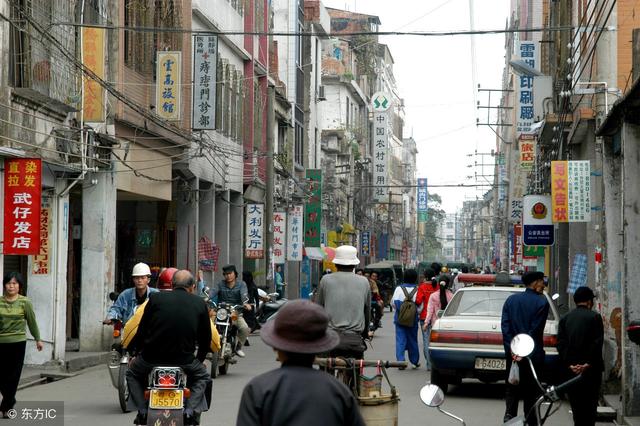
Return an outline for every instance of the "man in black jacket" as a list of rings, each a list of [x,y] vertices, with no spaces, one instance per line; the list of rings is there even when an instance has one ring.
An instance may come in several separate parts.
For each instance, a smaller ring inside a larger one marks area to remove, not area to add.
[[[175,273],[172,280],[173,291],[156,293],[150,297],[139,325],[138,332],[129,346],[140,354],[131,363],[127,372],[127,381],[132,399],[138,411],[134,424],[146,424],[147,406],[144,396],[148,375],[154,366],[180,366],[188,376],[188,385],[192,396],[185,401],[185,424],[195,424],[194,415],[202,411],[204,400],[204,393],[209,377],[203,362],[209,349],[211,338],[211,327],[207,306],[203,299],[195,295],[196,285],[193,275],[189,271],[181,270]],[[197,356],[194,356],[197,342],[198,348]]]
[[[592,310],[595,296],[591,288],[582,286],[578,288],[574,294],[575,309],[562,318],[559,323],[557,348],[563,365],[572,376],[582,374],[582,379],[568,390],[569,400],[572,408],[574,424],[582,426],[595,425],[602,374],[604,364],[602,354],[604,335],[603,322],[600,314]]]

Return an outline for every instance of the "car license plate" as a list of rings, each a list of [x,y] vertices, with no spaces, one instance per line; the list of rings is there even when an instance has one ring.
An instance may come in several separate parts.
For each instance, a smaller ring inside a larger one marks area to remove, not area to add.
[[[183,390],[179,389],[163,390],[156,389],[152,389],[150,395],[149,408],[158,409],[181,409],[183,406]]]
[[[475,359],[475,368],[482,370],[501,370],[506,371],[506,360],[497,358],[483,358],[479,357]]]

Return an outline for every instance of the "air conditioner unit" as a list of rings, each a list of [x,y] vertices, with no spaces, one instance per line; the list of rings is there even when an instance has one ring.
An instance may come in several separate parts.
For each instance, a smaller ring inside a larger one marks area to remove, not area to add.
[[[326,100],[325,90],[325,86],[323,85],[319,85],[318,88],[317,95],[317,99],[318,101],[322,101]]]

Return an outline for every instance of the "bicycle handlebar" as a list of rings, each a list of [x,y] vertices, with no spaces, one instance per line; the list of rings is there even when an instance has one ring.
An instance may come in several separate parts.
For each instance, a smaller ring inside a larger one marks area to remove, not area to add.
[[[374,367],[378,366],[386,368],[406,368],[408,365],[407,361],[369,360],[361,360],[350,358],[320,358],[316,357],[314,363],[322,367],[331,366],[340,367],[357,366],[359,367],[361,361],[363,367]]]
[[[555,392],[560,393],[562,392],[577,382],[582,378],[582,374],[580,374],[559,385],[558,385],[554,388]]]

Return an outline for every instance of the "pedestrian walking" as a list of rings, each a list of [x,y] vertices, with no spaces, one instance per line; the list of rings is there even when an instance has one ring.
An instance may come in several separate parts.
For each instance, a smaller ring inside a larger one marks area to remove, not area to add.
[[[274,320],[268,322],[262,327],[260,335],[263,341],[274,349],[281,367],[255,377],[245,387],[242,394],[236,424],[238,426],[286,426],[291,425],[320,426],[329,425],[364,426],[356,398],[348,387],[325,372],[312,368],[315,356],[332,350],[339,342],[338,334],[329,328],[329,317],[322,307],[312,302],[300,299],[289,302],[283,306]]]
[[[543,293],[545,286],[543,272],[526,272],[521,278],[526,288],[524,292],[519,292],[508,297],[503,306],[501,324],[506,361],[506,388],[505,399],[506,407],[503,421],[505,422],[517,416],[519,400],[523,400],[525,414],[530,414],[527,418],[528,424],[533,424],[535,415],[531,410],[540,391],[534,379],[528,363],[519,363],[520,380],[518,385],[510,384],[508,378],[512,363],[520,361],[520,358],[512,354],[510,348],[511,341],[517,334],[526,333],[533,339],[535,344],[533,352],[529,357],[537,371],[541,371],[544,360],[543,332],[549,310],[549,305]]]
[[[256,318],[257,310],[259,306],[259,295],[257,286],[255,283],[252,272],[248,271],[242,271],[242,278],[246,285],[249,299],[248,300],[248,304],[253,305],[253,309],[248,310],[243,308],[243,316],[247,324],[252,332],[261,327]],[[244,345],[248,345],[248,340],[246,340]]]
[[[603,321],[601,315],[593,310],[595,294],[589,287],[581,286],[575,292],[573,296],[576,308],[562,318],[559,323],[557,348],[563,365],[571,376],[582,374],[582,379],[568,390],[568,394],[575,425],[586,426],[595,425],[599,395],[604,365],[602,353],[604,337]]]
[[[331,357],[340,356],[351,358],[362,359],[366,346],[363,340],[368,338],[371,294],[369,281],[363,276],[356,275],[353,270],[360,262],[357,255],[357,250],[354,246],[344,245],[337,248],[333,262],[336,266],[337,272],[324,275],[319,284],[315,302],[324,307],[329,317],[329,327],[338,333],[341,342],[330,353]]]
[[[15,397],[24,363],[26,347],[26,326],[35,340],[37,350],[42,351],[43,347],[33,307],[31,301],[19,293],[24,287],[24,282],[21,274],[17,272],[10,272],[3,278],[3,296],[0,300],[0,367],[4,370],[0,376],[0,391],[2,398],[0,405],[0,413],[3,418],[9,418],[7,412],[13,408],[16,402]]]
[[[407,269],[404,273],[404,282],[396,288],[392,297],[392,301],[395,309],[394,319],[396,338],[396,360],[401,361],[405,361],[405,352],[408,352],[410,362],[412,363],[414,369],[419,368],[420,364],[419,359],[420,359],[417,339],[419,316],[418,306],[416,303],[418,288],[417,283],[417,271],[414,269]]]
[[[430,296],[439,290],[439,285],[432,268],[427,268],[423,274],[423,279],[418,288],[418,292],[416,302],[421,308],[420,311],[420,329],[422,334],[423,344],[423,353],[425,360],[425,366],[427,370],[431,370],[431,364],[428,352],[428,348],[430,339],[431,324],[426,321],[428,312],[428,305]]]

